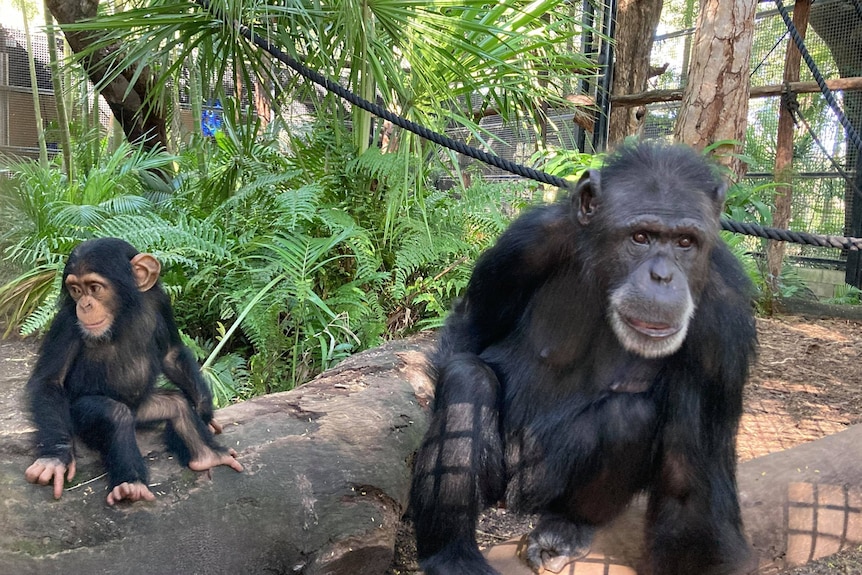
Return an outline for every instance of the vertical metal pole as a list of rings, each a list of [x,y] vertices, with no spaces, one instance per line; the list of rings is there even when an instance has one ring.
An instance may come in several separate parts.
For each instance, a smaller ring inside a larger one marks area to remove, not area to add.
[[[852,186],[855,186],[855,190],[862,190],[862,150],[857,150],[855,154],[855,163],[852,167],[855,171],[854,181],[848,194],[853,196],[849,203],[850,208],[850,224],[846,229],[847,234],[854,237],[862,237],[862,202],[858,194],[854,193]],[[858,288],[862,288],[862,254],[858,251],[847,251],[847,258],[845,270],[845,282]],[[859,117],[854,114],[850,117]]]
[[[593,4],[591,0],[583,0],[583,24],[586,30],[582,36],[582,45],[581,52],[586,56],[592,54],[594,41],[592,32],[595,22],[595,16]],[[582,128],[578,126],[577,144],[578,150],[583,153],[589,152],[586,148],[586,131]],[[584,94],[589,94],[592,90],[591,86],[594,82],[592,79],[585,77],[580,80],[580,91]]]
[[[604,71],[596,96],[596,103],[598,111],[593,137],[593,145],[594,151],[603,151],[607,144],[608,136],[610,105],[610,90],[612,85],[614,65],[614,54],[612,42],[615,32],[617,5],[616,0],[606,0],[602,24],[602,33],[606,37],[602,39],[599,64],[603,67]]]

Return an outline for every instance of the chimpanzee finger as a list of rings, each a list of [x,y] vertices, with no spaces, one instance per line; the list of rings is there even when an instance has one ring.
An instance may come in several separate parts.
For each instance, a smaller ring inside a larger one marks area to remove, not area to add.
[[[223,428],[222,424],[221,424],[214,419],[209,422],[210,429],[211,429],[213,433],[217,435],[222,433],[223,429]]]
[[[66,468],[61,466],[55,469],[53,485],[53,495],[55,499],[60,499],[63,490],[64,482],[64,476]]]
[[[43,485],[49,485],[53,483],[57,468],[54,466],[46,466],[42,471],[37,480],[38,484]],[[64,473],[65,469],[62,470]]]
[[[242,472],[244,468],[243,467],[236,459],[233,459],[228,461],[227,465],[231,468],[238,472]],[[236,456],[235,452],[231,454],[235,457]],[[235,450],[230,450],[233,451]]]
[[[30,465],[25,472],[25,476],[26,480],[30,483],[39,483],[39,479],[45,468],[46,467],[37,460],[37,461]]]

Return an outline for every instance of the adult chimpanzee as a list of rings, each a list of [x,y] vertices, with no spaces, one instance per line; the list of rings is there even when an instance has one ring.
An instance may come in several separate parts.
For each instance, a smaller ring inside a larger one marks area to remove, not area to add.
[[[568,199],[524,213],[478,261],[463,299],[454,306],[432,361],[438,383],[430,426],[416,459],[411,499],[420,561],[427,574],[495,574],[477,550],[474,531],[481,508],[504,498],[511,510],[541,513],[537,526],[528,538],[525,557],[532,568],[556,570],[588,550],[594,530],[621,512],[637,492],[648,492],[646,555],[640,573],[686,575],[735,573],[745,568],[750,553],[743,535],[735,479],[735,436],[741,411],[742,389],[756,342],[748,279],[717,233],[726,188],[710,163],[688,147],[653,143],[627,144],[609,156],[601,171],[588,170]]]
[[[27,387],[36,430],[38,458],[24,473],[29,482],[54,486],[54,498],[60,498],[65,475],[71,480],[75,473],[73,435],[101,453],[107,471],[110,490],[106,501],[112,505],[121,500],[154,500],[154,496],[148,488],[148,469],[136,443],[135,425],[165,420],[167,443],[192,470],[203,471],[223,464],[241,472],[235,451],[219,446],[213,436],[222,429],[213,419],[212,395],[189,349],[181,343],[168,297],[159,284],[160,265],[153,255],[141,253],[122,239],[108,238],[87,241],[74,248],[64,269],[60,309],[42,345],[36,365]],[[155,388],[157,376],[163,373],[180,391]]]

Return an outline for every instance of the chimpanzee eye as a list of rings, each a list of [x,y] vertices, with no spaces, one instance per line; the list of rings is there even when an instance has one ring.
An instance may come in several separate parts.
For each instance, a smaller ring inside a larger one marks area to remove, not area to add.
[[[98,296],[102,291],[103,287],[102,285],[97,283],[92,283],[94,284],[90,284],[89,289],[90,294],[94,296]]]
[[[632,236],[632,240],[637,244],[645,245],[649,243],[649,236],[647,232],[643,231],[635,231]]]
[[[678,238],[677,243],[678,247],[686,249],[691,247],[696,243],[693,237],[689,235],[683,235]]]
[[[70,294],[74,301],[75,300],[79,299],[81,297],[82,293],[81,289],[76,285],[68,285],[67,287]]]

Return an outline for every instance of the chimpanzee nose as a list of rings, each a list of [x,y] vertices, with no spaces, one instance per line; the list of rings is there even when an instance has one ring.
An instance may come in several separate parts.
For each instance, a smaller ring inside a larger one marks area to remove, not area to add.
[[[661,283],[669,283],[673,278],[673,273],[672,269],[664,258],[660,258],[654,261],[650,267],[650,276],[652,280]]]

